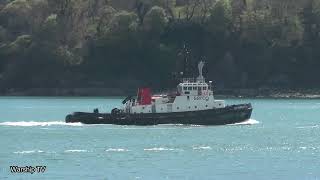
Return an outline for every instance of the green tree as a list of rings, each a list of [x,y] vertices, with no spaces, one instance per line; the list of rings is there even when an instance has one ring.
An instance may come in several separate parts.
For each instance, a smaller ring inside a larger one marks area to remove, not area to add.
[[[11,31],[12,32],[30,32],[30,19],[29,19],[32,8],[28,2],[27,0],[14,0],[9,3],[2,9],[1,14],[6,21],[5,27]]]
[[[116,13],[112,19],[111,18],[110,27],[109,25],[110,29],[111,32],[122,33],[133,31],[134,31],[137,29],[138,25],[138,18],[136,14],[132,12],[131,13],[126,11],[121,11],[117,13]]]
[[[151,8],[147,14],[146,13],[145,19],[143,24],[144,30],[148,31],[150,32],[151,30],[153,34],[161,34],[165,29],[168,22],[168,18],[166,14],[164,9],[160,7],[156,6],[155,6]]]
[[[219,36],[223,35],[222,36],[222,37],[229,34],[231,30],[232,22],[232,12],[231,5],[229,0],[221,0],[220,2],[219,0],[211,10],[209,20],[208,18],[206,29],[210,32]]]
[[[5,36],[7,36],[6,33],[6,29],[1,26],[0,27],[0,44],[4,42],[5,42],[7,37]]]

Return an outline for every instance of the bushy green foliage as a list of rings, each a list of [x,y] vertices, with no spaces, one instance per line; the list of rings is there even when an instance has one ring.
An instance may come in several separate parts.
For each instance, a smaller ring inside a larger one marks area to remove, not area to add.
[[[168,19],[164,9],[160,7],[156,6],[155,6],[151,8],[146,15],[143,23],[144,29],[147,31],[152,31],[152,33],[157,34],[158,34],[162,33],[165,29],[167,25],[168,21]]]
[[[111,20],[110,24],[109,24],[111,33],[112,32],[123,33],[127,33],[131,31],[135,31],[137,29],[138,23],[138,19],[136,14],[131,12],[131,13],[125,11],[121,11],[117,13],[116,13]]]
[[[220,0],[222,1],[218,1],[215,5],[210,11],[210,15],[208,19],[207,26],[206,26],[208,30],[212,33],[217,35],[218,36],[224,36],[224,34],[230,33],[231,28],[232,24],[232,8],[229,0]]]
[[[6,31],[1,25],[0,27],[0,43],[5,41],[6,39]]]
[[[172,71],[181,71],[183,67],[183,59],[182,50],[186,45],[189,49],[189,66],[195,66],[197,61],[203,59],[207,62],[208,78],[214,80],[218,86],[231,87],[272,87],[276,86],[287,87],[299,86],[299,87],[319,85],[320,65],[320,6],[319,0],[296,0],[292,1],[282,0],[243,0],[190,0],[186,1],[178,0],[74,0],[8,0],[0,2],[0,88],[8,88],[20,85],[24,87],[46,86],[50,87],[71,86],[89,86],[87,82],[98,81],[104,86],[114,86],[127,88],[129,84],[134,86],[147,85],[158,87],[170,85]],[[192,74],[197,74],[195,67]]]

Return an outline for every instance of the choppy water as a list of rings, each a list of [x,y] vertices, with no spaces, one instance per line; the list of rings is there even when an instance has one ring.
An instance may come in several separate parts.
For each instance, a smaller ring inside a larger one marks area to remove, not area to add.
[[[200,126],[166,125],[143,127],[129,126],[67,124],[63,122],[66,114],[73,111],[92,111],[95,107],[109,111],[115,106],[121,106],[121,98],[56,98],[0,97],[0,179],[234,179],[320,179],[320,100],[268,99],[228,99],[227,104],[252,102],[254,109],[252,119],[247,122],[239,124],[222,126]],[[26,166],[34,166],[43,165],[48,167],[44,173],[24,174],[11,174],[9,165]]]

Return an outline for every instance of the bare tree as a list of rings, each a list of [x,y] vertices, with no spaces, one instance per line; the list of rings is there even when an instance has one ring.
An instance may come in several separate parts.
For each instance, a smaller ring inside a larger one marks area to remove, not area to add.
[[[202,0],[187,0],[186,7],[186,19],[189,21],[193,18],[195,11],[198,6],[200,6],[200,1]]]

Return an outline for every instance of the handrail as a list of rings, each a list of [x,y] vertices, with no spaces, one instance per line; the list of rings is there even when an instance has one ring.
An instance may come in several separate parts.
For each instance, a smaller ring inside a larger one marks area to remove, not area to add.
[[[205,78],[203,78],[199,80],[199,78],[183,78],[180,80],[184,83],[196,83],[200,82],[205,83]]]

